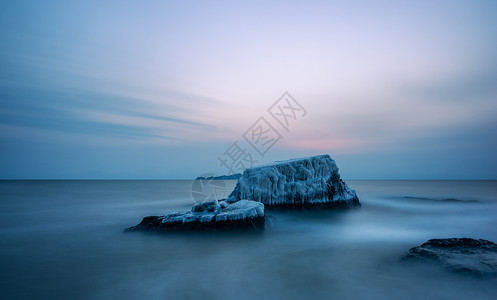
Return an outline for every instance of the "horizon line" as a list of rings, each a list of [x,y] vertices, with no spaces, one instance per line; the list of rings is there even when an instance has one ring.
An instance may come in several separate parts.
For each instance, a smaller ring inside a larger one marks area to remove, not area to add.
[[[193,181],[198,179],[186,178],[178,178],[174,179],[170,178],[145,178],[147,179],[139,178],[134,179],[126,178],[0,178],[0,181]],[[497,178],[493,179],[429,179],[387,179],[343,179],[346,181],[497,181]],[[236,181],[239,179],[214,179],[217,180]]]

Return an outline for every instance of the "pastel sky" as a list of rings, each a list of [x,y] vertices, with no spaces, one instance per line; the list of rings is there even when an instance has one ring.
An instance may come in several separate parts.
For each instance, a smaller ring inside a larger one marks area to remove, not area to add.
[[[226,173],[218,159],[236,141],[260,163],[283,159],[329,153],[337,162],[345,179],[497,179],[497,1],[160,1],[20,1],[0,2],[0,178],[7,179],[134,179],[170,179],[193,178],[205,172]],[[258,155],[242,136],[261,115],[283,136],[264,156]],[[304,117],[293,120],[289,131],[284,130],[266,111],[286,90],[308,111]]]

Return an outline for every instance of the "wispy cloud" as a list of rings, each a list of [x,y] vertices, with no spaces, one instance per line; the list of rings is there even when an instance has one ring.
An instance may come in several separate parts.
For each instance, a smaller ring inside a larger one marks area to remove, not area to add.
[[[491,1],[422,2],[381,2],[355,4],[320,1],[314,2],[272,2],[263,6],[250,2],[228,6],[223,0],[204,3],[165,2],[158,4],[53,1],[28,5],[6,0],[0,6],[0,142],[9,143],[10,154],[15,153],[16,145],[27,153],[37,153],[29,142],[50,139],[52,149],[68,147],[68,152],[79,152],[71,147],[71,140],[78,140],[79,145],[92,144],[98,150],[105,145],[109,154],[133,145],[138,153],[145,153],[142,147],[154,147],[154,157],[143,156],[145,165],[162,158],[161,151],[166,151],[178,161],[172,171],[203,163],[208,148],[214,159],[217,152],[241,136],[286,89],[309,111],[274,149],[274,154],[296,155],[326,152],[363,157],[377,152],[377,161],[387,164],[394,150],[400,161],[403,155],[416,155],[416,148],[439,149],[430,159],[450,162],[442,152],[454,150],[453,157],[468,157],[468,149],[462,144],[472,145],[471,153],[495,161],[486,149],[496,146],[485,139],[494,137],[497,108],[497,68],[494,57],[497,50],[497,23],[493,14],[497,4]]]
[[[179,105],[173,110],[168,110],[170,101],[152,103],[147,100],[130,98],[101,92],[72,89],[55,90],[24,86],[20,88],[14,85],[10,86],[4,82],[0,95],[3,100],[0,109],[0,123],[4,125],[38,128],[43,128],[47,130],[71,132],[75,134],[81,133],[107,136],[111,138],[127,138],[143,140],[151,139],[167,141],[199,139],[208,132],[215,132],[215,125],[197,121],[194,119],[195,109],[190,109],[190,115],[185,117],[186,108],[178,109]],[[181,99],[181,93],[175,92],[176,99]],[[183,97],[191,99],[191,96],[187,94]]]

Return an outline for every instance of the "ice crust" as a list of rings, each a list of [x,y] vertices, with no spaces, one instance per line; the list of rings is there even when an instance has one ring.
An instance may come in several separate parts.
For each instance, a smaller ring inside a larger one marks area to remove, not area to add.
[[[288,205],[286,204],[297,205],[316,204],[334,202],[343,202],[350,206],[360,205],[355,191],[349,188],[347,184],[340,178],[339,170],[335,162],[330,156],[325,154],[317,156],[279,161],[259,166],[245,170],[232,193],[227,197],[227,202],[234,203],[243,199],[248,199],[259,202],[269,206]]]
[[[176,212],[163,216],[161,220],[162,223],[170,223],[179,222],[183,223],[194,222],[201,222],[203,223],[215,221],[239,220],[260,217],[264,217],[264,205],[258,202],[246,200],[241,200],[237,202],[227,205],[225,204],[221,205],[216,201],[203,202],[198,204],[195,204],[190,211],[184,212]]]

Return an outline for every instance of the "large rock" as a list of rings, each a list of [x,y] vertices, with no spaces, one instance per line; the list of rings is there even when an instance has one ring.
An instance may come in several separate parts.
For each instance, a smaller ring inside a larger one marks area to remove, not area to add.
[[[191,230],[221,230],[260,229],[265,227],[265,218],[264,205],[258,202],[246,200],[242,200],[232,204],[229,204],[225,202],[211,201],[195,204],[190,211],[173,213],[163,216],[152,216],[146,217],[137,225],[129,228],[125,231],[148,230],[152,231]]]
[[[411,260],[424,260],[436,262],[445,269],[456,272],[468,273],[473,275],[482,276],[493,276],[497,275],[497,244],[483,239],[459,238],[448,238],[446,239],[431,239],[419,246],[411,248],[406,254],[404,258]]]
[[[321,155],[312,157],[279,161],[245,170],[232,193],[228,196],[227,201],[231,203],[244,199],[248,199],[263,203],[267,207],[296,208],[334,208],[360,206],[358,198],[354,190],[350,189],[340,177],[336,163],[329,155]]]

